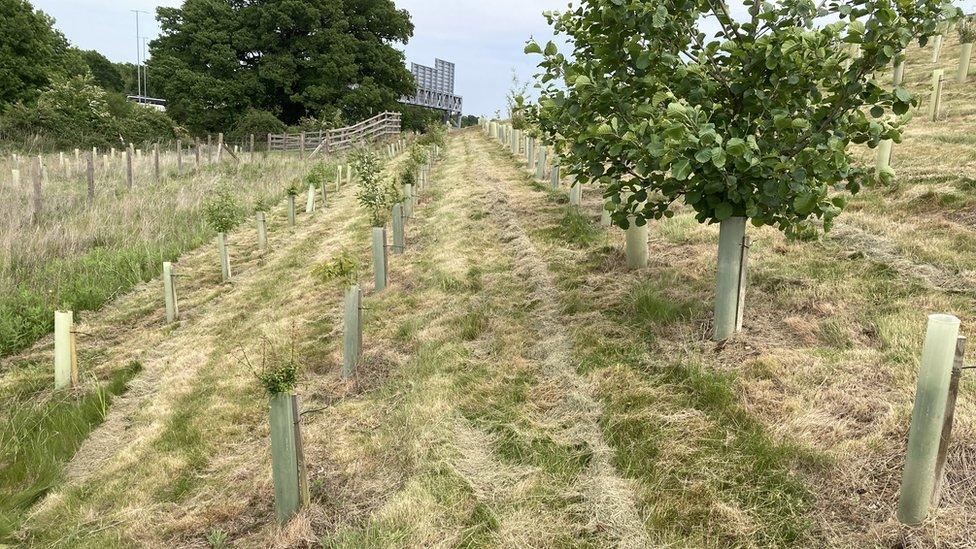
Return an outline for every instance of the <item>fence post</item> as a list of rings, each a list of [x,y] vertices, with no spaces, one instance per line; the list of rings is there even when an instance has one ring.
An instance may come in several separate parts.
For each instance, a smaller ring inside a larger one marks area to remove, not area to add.
[[[132,151],[132,147],[130,144],[126,149],[126,176],[127,188],[131,190],[134,184],[133,167]]]
[[[95,170],[93,157],[89,155],[87,162],[87,197],[89,204],[93,203],[95,193],[94,176]]]
[[[393,243],[393,252],[396,254],[402,254],[405,250],[405,232],[403,210],[403,202],[398,202],[393,206],[392,211]]]
[[[153,146],[154,175],[154,178],[157,183],[160,181],[160,173],[159,150],[159,144],[155,143]]]
[[[73,311],[55,311],[55,349],[54,353],[55,379],[55,389],[57,390],[72,386],[77,383],[77,363],[74,353],[75,349],[72,343],[73,333]]]
[[[177,158],[176,156],[177,164],[177,171],[178,175],[182,175],[183,165],[183,156],[182,141],[177,139],[176,146],[176,150]]]
[[[254,163],[255,157],[255,134],[251,133],[249,137],[249,156],[250,162]]]
[[[299,471],[298,448],[296,437],[296,425],[300,418],[296,418],[294,396],[287,393],[279,393],[270,399],[270,411],[269,416],[271,432],[272,460],[275,499],[276,519],[279,524],[284,524],[298,512],[301,506],[302,490]]]
[[[362,313],[361,299],[362,293],[359,285],[353,285],[347,291],[345,295],[343,367],[342,374],[343,379],[353,378],[356,374],[361,352],[362,334],[361,311]]]
[[[374,270],[374,291],[380,292],[386,289],[388,280],[387,264],[386,231],[386,227],[373,227],[372,232],[372,255]]]
[[[194,138],[195,147],[195,164],[197,169],[199,169],[201,164],[201,144],[199,138]]]
[[[178,302],[176,297],[175,284],[175,276],[173,272],[172,262],[163,262],[163,275],[164,297],[167,323],[172,324],[178,316]]]
[[[745,235],[746,221],[745,217],[734,217],[721,222],[720,227],[717,281],[716,287],[713,341],[724,341],[736,332],[741,317],[740,308],[744,307],[743,290],[745,276],[744,261],[746,239]]]
[[[266,215],[263,211],[256,212],[257,233],[259,249],[263,251],[267,250],[267,236]]]
[[[217,159],[218,165],[222,160],[223,156],[224,140],[224,135],[222,132],[218,132],[217,155]]]
[[[920,523],[927,517],[936,485],[938,455],[945,417],[954,360],[956,354],[960,325],[959,319],[950,315],[935,314],[929,316],[927,329],[918,376],[916,397],[909,431],[906,457],[897,517],[903,523],[911,525]]]
[[[222,278],[222,282],[229,282],[232,276],[226,240],[226,234],[222,232],[217,234],[217,242],[220,255]]]
[[[39,223],[43,207],[42,190],[42,182],[41,165],[39,159],[34,159],[33,164],[33,172],[32,176],[33,180],[34,196],[33,195],[34,203],[34,222]]]

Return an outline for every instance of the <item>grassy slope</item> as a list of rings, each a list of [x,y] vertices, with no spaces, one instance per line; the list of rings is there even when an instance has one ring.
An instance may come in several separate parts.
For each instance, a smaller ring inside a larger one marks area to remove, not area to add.
[[[119,329],[119,338],[142,333],[143,347],[124,353],[117,346],[115,360],[138,358],[144,366],[131,395],[120,401],[71,466],[72,484],[43,501],[23,532],[33,542],[76,546],[201,545],[224,534],[242,547],[322,542],[325,546],[487,545],[592,546],[643,544],[682,546],[972,546],[976,493],[972,465],[976,450],[972,384],[963,384],[944,506],[922,527],[907,530],[892,520],[926,312],[953,312],[969,326],[974,317],[971,153],[967,135],[972,95],[954,86],[946,99],[953,117],[947,122],[915,121],[894,156],[900,183],[893,188],[869,190],[856,199],[833,235],[818,243],[788,243],[772,230],[755,231],[746,332],[724,347],[707,342],[717,232],[684,213],[651,228],[651,266],[631,273],[622,268],[621,233],[595,227],[600,201],[589,188],[581,210],[567,207],[564,196],[531,183],[507,153],[471,131],[454,135],[430,193],[410,228],[410,250],[393,258],[391,291],[367,298],[366,361],[357,387],[338,380],[340,296],[311,282],[309,266],[347,244],[366,254],[367,226],[348,191],[334,208],[286,239],[279,234],[273,254],[250,265],[229,290],[201,291],[184,309],[191,317],[172,335],[140,327]],[[242,344],[253,355],[263,336],[296,340],[309,368],[301,389],[314,505],[283,531],[273,527],[264,398],[233,350]],[[99,320],[107,331],[139,306],[139,292]],[[927,52],[917,52],[909,66],[909,82],[923,82]],[[942,60],[951,66],[957,49],[949,45]]]

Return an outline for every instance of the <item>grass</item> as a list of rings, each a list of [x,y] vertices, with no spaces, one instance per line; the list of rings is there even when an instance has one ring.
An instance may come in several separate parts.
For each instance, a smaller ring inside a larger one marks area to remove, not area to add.
[[[13,541],[10,537],[19,527],[31,506],[62,481],[64,463],[72,456],[91,431],[101,423],[113,398],[126,390],[129,382],[141,369],[141,363],[133,361],[101,382],[95,380],[78,391],[56,393],[43,402],[32,402],[32,394],[37,388],[19,387],[20,394],[3,394],[4,406],[12,411],[5,415],[0,435],[0,543]]]
[[[9,197],[0,207],[0,308],[0,357],[21,351],[53,330],[53,310],[61,307],[79,312],[96,310],[109,301],[133,288],[136,284],[158,277],[161,262],[174,260],[211,239],[215,234],[203,223],[202,204],[209,192],[220,185],[230,185],[249,210],[255,203],[276,203],[283,195],[286,182],[300,174],[300,164],[278,157],[263,159],[256,165],[226,164],[191,170],[186,166],[183,175],[176,174],[175,153],[162,157],[163,181],[152,182],[151,160],[147,157],[137,164],[137,186],[127,191],[119,160],[96,171],[96,200],[89,205],[85,197],[85,184],[77,173],[57,167],[57,154],[44,159],[50,173],[43,192],[44,210],[39,220],[32,221],[31,195],[22,188],[12,189],[5,177],[0,185],[0,192]],[[0,172],[9,174],[9,161],[0,162]]]

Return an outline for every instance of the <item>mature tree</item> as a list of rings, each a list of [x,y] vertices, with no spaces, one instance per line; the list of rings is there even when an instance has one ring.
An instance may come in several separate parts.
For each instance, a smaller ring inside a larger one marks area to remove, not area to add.
[[[700,222],[721,222],[718,295],[716,301],[716,339],[724,339],[734,330],[741,303],[739,288],[742,238],[746,217],[755,225],[772,225],[793,237],[809,235],[818,219],[826,230],[845,205],[845,192],[831,192],[836,187],[855,194],[871,172],[854,164],[847,146],[854,142],[875,146],[883,139],[899,140],[903,116],[916,101],[905,88],[885,89],[871,75],[886,68],[911,43],[935,34],[937,20],[955,12],[948,0],[824,0],[817,4],[810,0],[745,1],[743,17],[736,19],[722,0],[583,0],[579,9],[547,15],[557,32],[567,36],[573,55],[560,54],[556,45],[530,42],[525,51],[542,54],[541,95],[536,121],[566,157],[564,165],[581,180],[603,184],[617,224],[623,227],[673,215],[672,204],[681,200],[694,209]],[[701,30],[706,21],[717,21],[714,39]]]
[[[162,28],[162,36],[152,43],[152,71],[173,116],[196,130],[218,130],[233,126],[236,117],[250,108],[271,112],[288,124],[296,124],[303,118],[321,119],[337,107],[347,120],[357,120],[396,106],[399,96],[412,92],[412,77],[405,68],[403,54],[392,46],[407,41],[414,30],[407,11],[397,9],[391,0],[304,0],[274,1],[188,0],[179,8],[158,8],[157,16]]]
[[[100,53],[94,50],[82,51],[81,54],[91,73],[95,83],[110,92],[124,92],[124,81],[118,65],[112,62]]]
[[[28,0],[0,0],[0,108],[19,101],[31,101],[35,99],[39,91],[50,83],[55,76],[78,76],[84,69],[79,55],[71,50],[65,37],[53,28],[54,20],[42,12],[36,10]]]

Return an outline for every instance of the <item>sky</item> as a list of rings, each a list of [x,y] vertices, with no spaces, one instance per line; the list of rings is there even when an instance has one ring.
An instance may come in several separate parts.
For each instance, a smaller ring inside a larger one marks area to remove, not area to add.
[[[397,45],[406,52],[407,61],[432,66],[436,57],[457,64],[455,92],[463,97],[465,114],[492,114],[497,110],[504,111],[506,94],[511,87],[512,69],[516,70],[523,82],[534,74],[533,59],[523,53],[525,42],[533,36],[543,41],[551,39],[552,33],[542,15],[543,11],[566,8],[570,0],[394,0],[398,7],[409,11],[415,26],[414,36],[406,46]],[[156,6],[180,6],[182,0],[32,0],[33,5],[56,19],[55,25],[77,48],[97,50],[115,62],[135,62],[137,51],[135,9],[146,13],[139,14],[140,34],[152,40],[160,30],[154,18]],[[152,77],[150,73],[150,93],[152,89]]]

